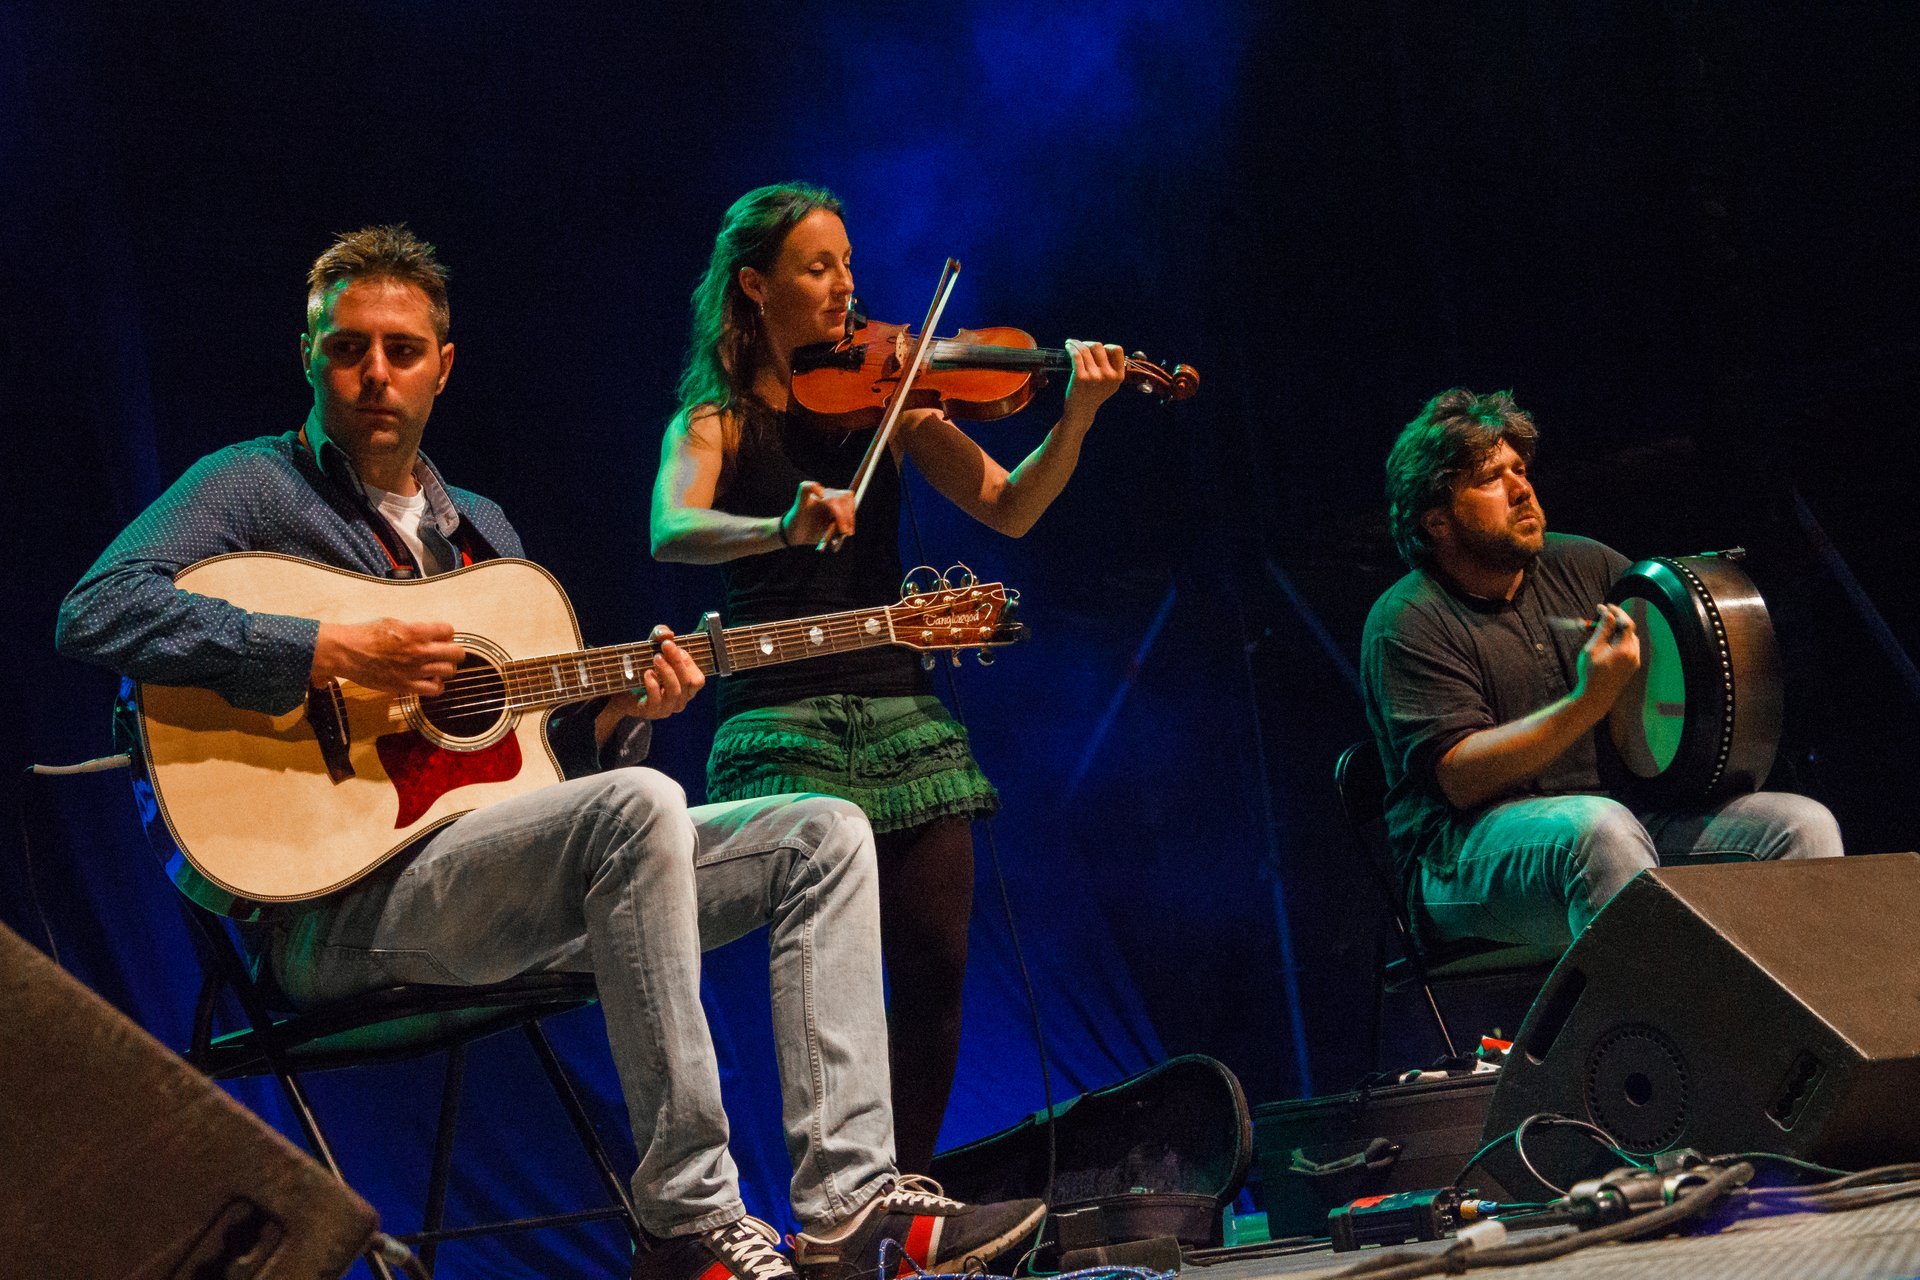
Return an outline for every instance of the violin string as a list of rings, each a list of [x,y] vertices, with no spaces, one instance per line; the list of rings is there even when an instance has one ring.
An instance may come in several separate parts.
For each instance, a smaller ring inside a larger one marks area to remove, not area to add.
[[[1071,358],[1063,348],[1027,348],[963,342],[957,339],[936,339],[927,360],[928,369],[945,362],[951,369],[985,367],[1012,370],[1024,368],[1054,371],[1071,367]],[[1154,362],[1128,357],[1124,361],[1125,372],[1157,384],[1172,385],[1173,375]]]
[[[1023,347],[964,341],[959,338],[940,339],[936,336],[928,343],[921,369],[928,372],[954,372],[971,368],[1031,373],[1069,371],[1073,368],[1072,356],[1062,348]],[[1170,369],[1154,361],[1129,356],[1123,359],[1123,373],[1127,386],[1156,395],[1162,403],[1191,396],[1192,388],[1181,392],[1183,364]],[[898,368],[889,368],[895,358],[889,354],[893,341],[870,341],[860,349],[866,353],[859,368],[852,370],[827,366],[820,371],[853,372],[863,376],[879,376],[896,384],[903,379]],[[854,488],[858,493],[875,461],[871,448],[854,473]],[[895,336],[916,344],[920,338],[904,326]],[[807,374],[796,380],[797,388]]]
[[[1044,365],[1061,363],[1066,353],[1060,349],[1025,348],[963,342],[951,339],[936,341],[928,363],[946,360],[983,362],[998,361],[1008,365]]]

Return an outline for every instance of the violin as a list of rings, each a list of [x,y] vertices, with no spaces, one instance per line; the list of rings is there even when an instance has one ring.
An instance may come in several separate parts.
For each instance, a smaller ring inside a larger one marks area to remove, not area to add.
[[[934,338],[910,387],[904,409],[938,408],[949,417],[980,421],[1000,419],[1024,408],[1049,374],[1072,371],[1072,356],[1062,348],[1041,349],[1031,335],[1011,326],[959,330],[952,338]],[[848,431],[868,429],[878,424],[901,383],[919,337],[908,325],[869,322],[850,310],[847,336],[840,341],[798,348],[793,355],[791,399],[825,425]],[[1198,391],[1199,373],[1187,364],[1175,364],[1171,370],[1136,353],[1126,360],[1126,385],[1163,403],[1188,399]]]
[[[823,422],[851,431],[878,426],[851,482],[855,508],[860,504],[903,410],[936,406],[950,415],[981,420],[1005,416],[1028,404],[1036,384],[1046,373],[1072,367],[1065,350],[1038,350],[1031,336],[1012,328],[961,330],[954,340],[934,337],[961,268],[958,261],[948,257],[918,335],[902,325],[867,325],[856,305],[849,308],[846,337],[834,344],[815,344],[795,351],[790,398]],[[1169,372],[1137,355],[1126,360],[1126,382],[1164,401],[1190,397],[1198,390],[1198,372],[1183,364]],[[815,550],[838,551],[845,537],[836,531],[821,540]],[[1001,343],[977,341],[990,335],[1007,339]]]

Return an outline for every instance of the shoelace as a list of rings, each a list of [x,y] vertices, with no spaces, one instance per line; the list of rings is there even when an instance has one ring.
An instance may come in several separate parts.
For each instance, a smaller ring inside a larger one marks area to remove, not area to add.
[[[888,1209],[950,1211],[956,1211],[965,1207],[962,1203],[945,1196],[939,1183],[924,1175],[910,1174],[900,1176],[883,1198]]]
[[[724,1249],[730,1262],[756,1280],[772,1280],[793,1275],[790,1261],[776,1249],[781,1236],[769,1224],[749,1216],[722,1229],[716,1242]]]

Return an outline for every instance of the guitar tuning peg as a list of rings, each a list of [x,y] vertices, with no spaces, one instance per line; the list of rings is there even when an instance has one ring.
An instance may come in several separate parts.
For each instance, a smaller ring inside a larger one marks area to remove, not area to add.
[[[958,562],[948,568],[942,576],[944,585],[951,589],[962,589],[976,585],[978,579],[971,569],[963,562]]]
[[[993,666],[996,660],[991,650],[983,647],[974,652],[978,663],[981,667],[988,667]]]
[[[936,663],[933,653],[928,652],[923,652],[920,656],[920,662],[923,670],[930,672],[935,669]]]
[[[945,588],[944,578],[931,566],[923,564],[917,566],[906,574],[901,583],[900,592],[903,599],[916,595],[926,595]],[[920,576],[923,572],[933,580],[933,585],[922,586]]]
[[[950,661],[952,667],[957,668],[962,665],[961,654],[956,650],[949,653]]]

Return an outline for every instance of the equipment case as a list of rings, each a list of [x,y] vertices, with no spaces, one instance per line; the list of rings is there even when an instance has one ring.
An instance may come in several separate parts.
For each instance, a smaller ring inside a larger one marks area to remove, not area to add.
[[[1222,1238],[1222,1211],[1243,1186],[1252,1156],[1252,1124],[1242,1088],[1228,1067],[1204,1055],[1181,1056],[1116,1085],[1077,1097],[1055,1107],[1056,1168],[1050,1217],[1042,1257],[1054,1246],[1066,1250],[1171,1236],[1188,1248],[1218,1247]],[[1047,1189],[1048,1141],[1043,1110],[1005,1130],[936,1156],[931,1172],[950,1196],[977,1202],[1043,1195]]]
[[[1253,1114],[1255,1147],[1269,1238],[1328,1235],[1328,1211],[1356,1198],[1447,1186],[1480,1146],[1482,1128],[1499,1071],[1367,1088],[1344,1094],[1261,1105]],[[1477,1167],[1466,1181],[1487,1199],[1508,1199],[1506,1192]]]

